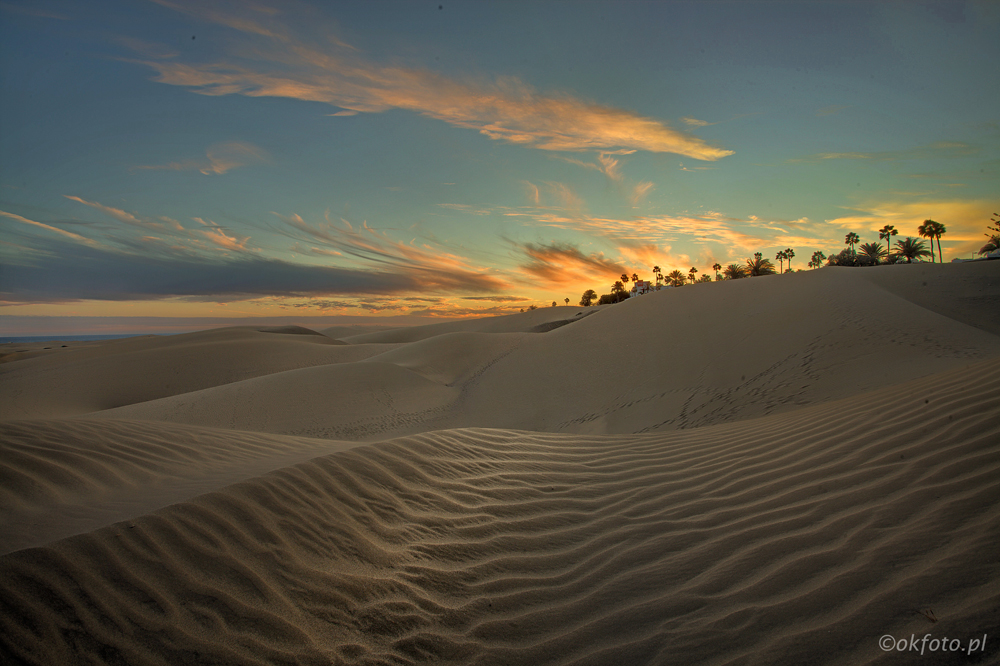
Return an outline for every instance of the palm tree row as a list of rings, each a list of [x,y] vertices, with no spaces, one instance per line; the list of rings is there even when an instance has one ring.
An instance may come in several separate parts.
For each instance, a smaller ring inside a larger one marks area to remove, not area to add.
[[[893,263],[906,259],[907,264],[929,255],[932,261],[943,262],[943,255],[940,240],[948,229],[941,223],[928,219],[918,229],[918,234],[930,241],[930,249],[923,241],[910,237],[897,240],[892,246],[893,237],[900,234],[893,225],[886,225],[879,229],[877,242],[862,243],[857,233],[849,232],[845,237],[845,243],[848,247],[836,255],[828,257],[821,251],[815,251],[807,265],[813,269],[823,266],[825,262],[831,265],[847,265]],[[788,272],[792,271],[791,262],[796,254],[791,247],[777,253],[775,259],[780,263],[777,271],[771,261],[763,258],[762,253],[757,252],[743,264],[732,263],[724,267],[717,262],[712,265],[716,281],[729,280]],[[704,274],[698,279],[698,269],[692,266],[686,274],[676,269],[665,275],[659,266],[652,266],[657,290],[661,288],[661,283],[673,287],[679,287],[691,283],[713,281],[710,275]],[[628,298],[629,294],[625,287],[630,279],[634,283],[641,282],[638,274],[634,272],[630,278],[626,273],[612,287],[611,294],[600,297],[600,303],[615,302]],[[985,254],[1000,249],[1000,215],[995,213],[991,221],[995,226],[986,227],[993,233],[985,234],[990,240],[979,250],[979,254]],[[591,305],[598,296],[593,290],[587,290],[580,302],[581,307]],[[937,243],[936,256],[934,250],[935,239]],[[788,269],[783,265],[788,261]]]

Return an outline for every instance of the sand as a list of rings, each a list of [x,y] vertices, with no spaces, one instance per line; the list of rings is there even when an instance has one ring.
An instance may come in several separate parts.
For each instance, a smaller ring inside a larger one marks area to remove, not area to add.
[[[1000,261],[958,264],[839,268],[666,290],[601,308],[550,308],[506,317],[404,329],[319,332],[241,328],[36,350],[3,349],[0,366],[0,660],[5,663],[602,664],[998,663],[1000,649]],[[960,639],[963,651],[920,654],[880,650],[881,636]],[[987,634],[985,648],[966,655],[969,641]]]

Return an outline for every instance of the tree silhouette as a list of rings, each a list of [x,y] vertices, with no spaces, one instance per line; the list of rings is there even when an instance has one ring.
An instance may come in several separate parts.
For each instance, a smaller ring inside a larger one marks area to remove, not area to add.
[[[788,257],[784,251],[779,251],[776,255],[776,260],[779,260],[779,272],[783,274],[783,261]]]
[[[879,236],[880,240],[885,240],[887,244],[886,249],[886,256],[890,253],[891,249],[890,245],[891,237],[898,234],[898,232],[893,225],[886,225],[881,229],[879,231]]]
[[[655,277],[657,291],[660,289],[660,284],[663,278],[661,270],[659,266],[654,266],[652,270]]]
[[[754,259],[747,259],[747,271],[751,277],[774,274],[775,270],[772,263],[768,260],[763,258],[762,253],[758,252],[754,254]]]
[[[824,253],[820,251],[815,251],[809,264],[810,268],[817,268],[821,266],[826,257]]]
[[[592,305],[594,300],[596,300],[598,297],[597,293],[591,289],[587,289],[584,293],[581,299],[580,304],[581,307],[588,307]]]
[[[723,274],[725,278],[730,280],[743,278],[747,277],[746,268],[737,264],[730,264],[724,269]]]
[[[989,233],[985,234],[988,238],[987,242],[978,252],[978,254],[987,254],[1000,248],[1000,214],[994,213],[990,220],[995,226],[988,225],[987,229],[996,233],[991,234]]]
[[[791,272],[791,261],[795,254],[794,249],[788,248],[784,251],[785,257],[789,264],[788,272]]]
[[[695,276],[698,271],[696,267],[691,267],[689,271],[689,278],[692,284],[694,284],[696,280]]]
[[[940,263],[943,263],[943,254],[940,242],[941,236],[947,232],[947,230],[944,224],[937,222],[933,222],[931,229],[933,236],[937,238],[938,256]]]
[[[716,274],[716,281],[720,281],[720,277],[719,272],[722,268],[721,264],[720,264],[716,262],[712,267]]]
[[[849,232],[845,237],[845,244],[850,246],[852,256],[855,256],[855,251],[854,246],[861,241],[859,237],[855,232]]]
[[[902,240],[897,240],[896,245],[898,255],[907,259],[907,263],[912,263],[912,259],[930,255],[933,256],[932,252],[927,250],[923,241],[908,237]]]
[[[564,301],[567,307],[570,301],[570,299],[569,298],[565,298]]]
[[[628,275],[623,273],[621,276],[621,281],[623,285],[627,285],[629,281],[629,279]]]
[[[880,259],[888,255],[888,253],[886,249],[882,247],[880,243],[866,243],[860,246],[861,254],[873,261],[877,265]]]
[[[924,223],[917,227],[917,233],[931,241],[931,263],[934,263],[934,237],[936,233],[936,229],[934,225],[938,223],[933,220],[924,220]],[[945,261],[939,257],[939,261]]]
[[[667,275],[673,287],[678,287],[683,286],[686,282],[686,278],[684,274],[679,270],[676,269]]]

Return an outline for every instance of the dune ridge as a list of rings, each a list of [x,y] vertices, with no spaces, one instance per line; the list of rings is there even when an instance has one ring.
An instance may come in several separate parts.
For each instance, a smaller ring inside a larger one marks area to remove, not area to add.
[[[1000,261],[972,264],[823,270],[668,290],[599,309],[549,308],[501,318],[397,329],[331,329],[341,340],[301,327],[231,329],[6,353],[0,364],[0,662],[42,664],[418,664],[825,664],[1000,663],[1000,639],[975,654],[882,652],[878,638],[932,635],[970,641],[1000,625]]]
[[[232,663],[504,663],[901,663],[904,656],[877,650],[879,635],[932,632],[968,636],[990,632],[999,621],[996,552],[1000,552],[1000,376],[996,359],[852,398],[746,421],[652,435],[588,436],[478,429],[432,432],[321,456],[129,521],[0,558],[0,613],[5,657],[69,664],[77,653],[97,655],[105,662],[174,663],[186,660]],[[933,627],[919,611],[928,608],[940,619]],[[963,663],[964,655],[950,655],[934,663]]]

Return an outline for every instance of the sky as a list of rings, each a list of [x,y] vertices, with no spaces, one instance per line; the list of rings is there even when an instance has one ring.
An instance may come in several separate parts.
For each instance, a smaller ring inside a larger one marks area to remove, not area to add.
[[[652,279],[652,267],[713,274],[713,267],[793,248],[792,269],[805,269],[814,252],[839,253],[849,231],[872,243],[887,223],[909,237],[926,218],[942,222],[944,261],[974,256],[1000,203],[1000,2],[364,2],[0,1],[0,334],[44,333],[47,320],[90,322],[78,333],[148,329],[150,321],[244,318],[384,317],[387,322],[508,314],[533,305],[577,304],[586,289],[606,294],[622,273]]]

